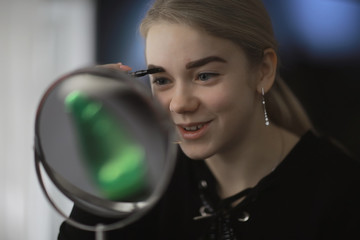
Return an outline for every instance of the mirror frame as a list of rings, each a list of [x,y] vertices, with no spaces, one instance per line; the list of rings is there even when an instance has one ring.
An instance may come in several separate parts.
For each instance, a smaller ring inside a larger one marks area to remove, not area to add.
[[[102,67],[91,67],[77,70],[65,75],[57,80],[46,90],[41,99],[36,112],[35,127],[34,154],[36,173],[41,187],[47,199],[57,212],[66,219],[66,221],[77,228],[89,231],[107,231],[121,228],[128,224],[135,221],[145,214],[148,210],[152,208],[161,197],[169,183],[176,164],[176,158],[178,146],[173,141],[176,135],[175,130],[171,122],[169,117],[157,101],[146,88],[144,84],[140,82],[133,77],[119,70]],[[151,107],[152,111],[156,115],[162,120],[159,123],[167,135],[167,144],[164,174],[160,182],[147,200],[142,202],[118,202],[100,198],[86,192],[74,186],[54,171],[48,164],[45,158],[41,142],[40,133],[40,118],[43,107],[48,97],[59,84],[71,77],[83,74],[88,74],[117,80],[129,86],[129,91],[132,91],[149,104],[144,107]],[[67,216],[57,205],[48,192],[44,183],[41,168],[43,168],[45,172],[55,186],[68,198],[76,205],[91,213],[101,217],[123,218],[117,222],[107,225],[99,224],[95,226],[90,226],[76,221]]]

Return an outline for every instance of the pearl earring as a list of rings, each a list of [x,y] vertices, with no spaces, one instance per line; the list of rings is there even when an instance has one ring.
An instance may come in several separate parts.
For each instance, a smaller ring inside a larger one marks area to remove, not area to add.
[[[264,92],[264,88],[261,89],[262,95],[262,102],[264,114],[265,121],[265,125],[267,126],[271,125],[270,124],[268,116],[266,109],[265,102]]]

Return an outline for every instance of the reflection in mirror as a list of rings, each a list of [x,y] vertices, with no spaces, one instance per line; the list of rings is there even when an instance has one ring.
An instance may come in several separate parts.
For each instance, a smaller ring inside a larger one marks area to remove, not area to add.
[[[41,178],[40,164],[53,182],[65,196],[84,209],[100,216],[113,217],[121,217],[123,221],[101,228],[105,231],[121,227],[137,219],[154,205],[161,195],[169,180],[175,163],[176,146],[173,142],[174,138],[173,128],[166,114],[144,86],[127,74],[114,70],[102,68],[90,68],[76,71],[55,82],[47,91],[40,102],[36,118],[35,135],[35,157],[39,179],[50,202],[54,205],[43,184]],[[78,223],[65,216],[71,224],[82,229],[96,231],[96,228]]]

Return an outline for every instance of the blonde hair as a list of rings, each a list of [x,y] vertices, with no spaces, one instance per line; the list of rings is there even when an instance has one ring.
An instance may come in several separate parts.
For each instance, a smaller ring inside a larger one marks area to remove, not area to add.
[[[145,38],[150,27],[155,23],[164,21],[172,23],[178,23],[201,29],[213,36],[230,40],[240,46],[245,52],[249,60],[253,65],[261,62],[265,49],[271,48],[277,51],[277,43],[274,36],[271,20],[265,8],[260,0],[156,0],[148,11],[140,26],[140,32]],[[303,133],[311,128],[311,124],[303,108],[295,96],[277,74],[274,85],[267,95],[267,103],[268,113],[272,122],[298,135],[302,135]]]

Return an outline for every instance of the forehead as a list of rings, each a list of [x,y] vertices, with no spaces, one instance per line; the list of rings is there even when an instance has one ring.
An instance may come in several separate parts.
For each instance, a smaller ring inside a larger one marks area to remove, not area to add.
[[[204,31],[182,24],[175,24],[163,22],[153,25],[149,30],[146,39],[146,59],[149,64],[164,64],[168,62],[170,57],[185,61],[190,61],[210,55],[220,55],[224,56],[229,55],[240,48],[229,40],[216,37],[210,35]]]

